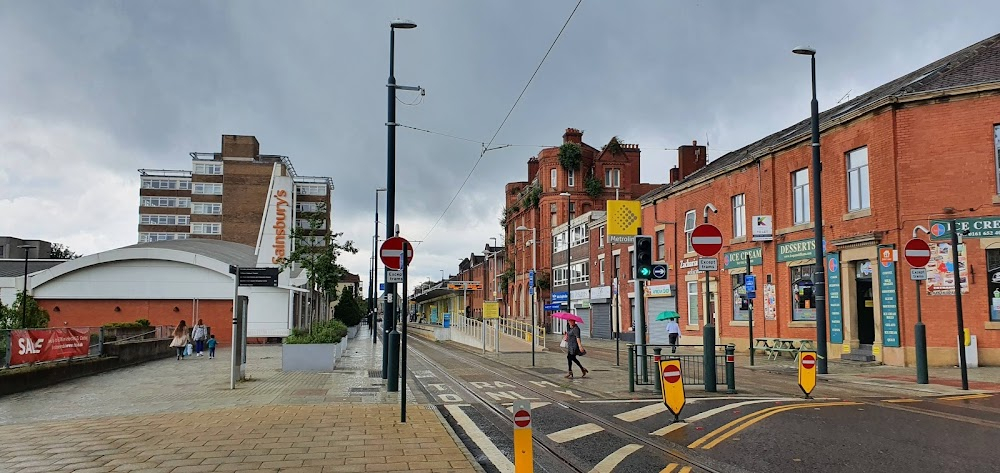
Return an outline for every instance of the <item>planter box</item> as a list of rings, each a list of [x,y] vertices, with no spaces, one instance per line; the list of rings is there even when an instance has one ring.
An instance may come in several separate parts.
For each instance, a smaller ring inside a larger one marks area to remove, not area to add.
[[[338,359],[346,353],[347,346],[348,342],[348,337],[343,337],[338,345]]]
[[[348,338],[350,339],[354,339],[357,335],[359,331],[360,327],[360,324],[348,328]]]
[[[331,372],[334,370],[338,354],[339,344],[282,344],[282,371],[291,371]]]

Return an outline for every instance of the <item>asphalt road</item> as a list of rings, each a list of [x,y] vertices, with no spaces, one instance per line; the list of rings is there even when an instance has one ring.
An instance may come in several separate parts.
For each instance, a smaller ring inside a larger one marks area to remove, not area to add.
[[[484,358],[456,346],[413,339],[409,364],[413,392],[438,408],[487,472],[513,471],[514,450],[511,402],[524,399],[532,403],[532,430],[536,471],[553,472],[809,472],[855,472],[875,469],[914,472],[950,470],[982,472],[1000,471],[993,451],[1000,428],[1000,397],[986,394],[939,398],[896,398],[874,397],[805,399],[779,394],[688,399],[678,424],[658,399],[612,399],[580,391],[572,381],[554,382],[526,369],[513,368]]]

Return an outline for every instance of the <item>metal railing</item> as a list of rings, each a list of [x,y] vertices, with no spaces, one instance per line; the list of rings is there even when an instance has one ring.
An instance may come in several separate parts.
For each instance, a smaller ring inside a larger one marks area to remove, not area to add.
[[[532,324],[515,319],[504,318],[496,319],[499,325],[499,328],[502,334],[518,338],[530,343],[533,341],[537,347],[545,349],[545,338],[546,332],[545,328],[540,326],[532,327]]]
[[[496,337],[493,335],[495,331],[492,324],[464,316],[452,319],[450,327],[451,331],[451,340],[472,346],[482,347],[484,351],[496,351],[498,345]]]
[[[671,345],[644,345],[628,344],[630,381],[629,382],[629,391],[634,393],[634,386],[641,385],[658,386],[659,376],[659,368],[655,358],[659,356],[663,359],[680,359],[681,365],[682,381],[684,385],[705,385],[703,345],[678,345],[678,353],[671,353]],[[716,385],[727,385],[729,381],[727,377],[726,354],[726,345],[716,345],[715,361],[716,369]],[[645,346],[645,363],[642,362],[642,350]]]

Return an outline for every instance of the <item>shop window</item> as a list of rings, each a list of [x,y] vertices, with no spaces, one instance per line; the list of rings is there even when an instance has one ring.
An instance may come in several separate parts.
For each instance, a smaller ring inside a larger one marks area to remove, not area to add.
[[[792,307],[792,321],[816,321],[815,297],[813,290],[813,279],[814,265],[804,265],[790,268],[791,279]]]
[[[733,292],[733,321],[749,321],[749,299],[747,299],[747,292],[745,286],[745,274],[733,274],[731,277]]]
[[[986,249],[987,263],[987,271],[990,314],[990,321],[996,322],[1000,322],[1000,249]]]

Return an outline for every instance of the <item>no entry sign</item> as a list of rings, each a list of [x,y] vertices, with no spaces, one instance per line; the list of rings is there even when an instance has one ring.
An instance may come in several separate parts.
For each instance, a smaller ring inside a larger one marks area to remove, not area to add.
[[[661,386],[664,404],[675,417],[675,421],[679,419],[679,415],[685,404],[686,400],[682,379],[681,368],[679,359],[659,360],[659,370],[662,381]]]
[[[817,360],[817,355],[815,351],[804,351],[799,353],[798,376],[798,384],[804,393],[807,400],[816,385],[817,376],[815,367]]]
[[[403,253],[404,247],[406,250],[406,264],[409,265],[413,258],[413,250],[412,246],[406,239],[399,237],[392,237],[383,242],[380,248],[380,259],[386,267],[395,270],[401,269],[400,258]]]
[[[514,413],[514,421],[515,425],[519,428],[526,428],[530,425],[531,421],[531,416],[529,412],[524,410],[520,410]]]
[[[804,369],[812,369],[815,367],[816,359],[811,355],[807,354],[802,356],[802,365]]]
[[[925,267],[930,261],[931,252],[928,243],[920,239],[911,239],[904,245],[904,258],[912,267],[921,268]]]
[[[696,253],[704,257],[709,257],[715,255],[721,250],[723,243],[723,238],[721,232],[718,227],[710,224],[703,224],[698,226],[692,231],[691,238],[691,244]]]
[[[679,366],[673,365],[666,365],[663,370],[663,380],[668,383],[678,383],[681,379],[681,374]]]

